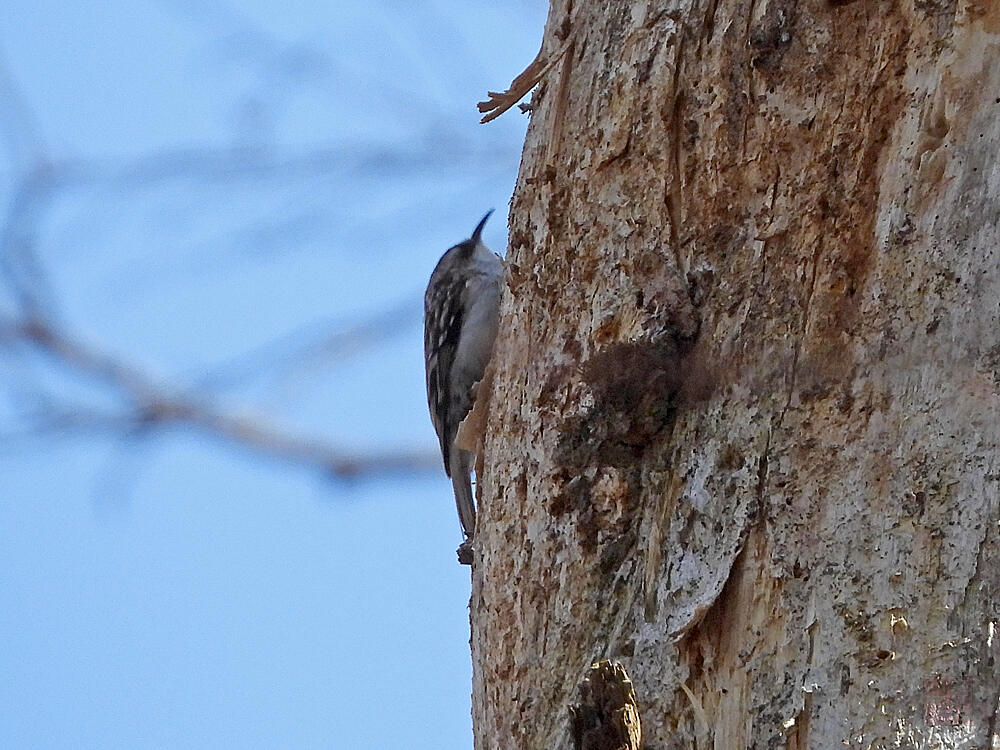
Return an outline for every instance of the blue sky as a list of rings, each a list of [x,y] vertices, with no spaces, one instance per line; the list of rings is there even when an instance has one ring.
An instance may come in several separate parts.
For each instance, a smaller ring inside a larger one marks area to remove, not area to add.
[[[26,165],[50,163],[58,181],[31,216],[53,310],[66,331],[176,387],[196,389],[227,409],[263,415],[277,426],[354,450],[436,449],[424,403],[419,298],[439,253],[468,234],[486,208],[498,208],[485,239],[500,250],[526,121],[516,110],[487,126],[479,125],[475,102],[509,82],[536,53],[547,8],[540,2],[166,2],[7,0],[0,24],[0,199],[9,206]],[[128,436],[113,430],[4,439],[0,461],[0,748],[470,748],[468,621],[469,572],[454,562],[459,533],[449,485],[442,473],[342,483],[181,428]],[[0,347],[0,434],[22,434],[26,401],[43,392],[58,403],[114,410],[116,394],[31,352]],[[392,308],[402,310],[402,322],[380,338],[330,350],[308,346],[351,323]],[[0,280],[0,314],[15,308]]]

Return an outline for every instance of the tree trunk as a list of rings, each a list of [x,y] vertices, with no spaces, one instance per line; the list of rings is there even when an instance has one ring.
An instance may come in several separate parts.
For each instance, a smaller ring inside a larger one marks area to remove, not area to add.
[[[998,747],[1000,552],[1000,250],[1000,4],[993,0],[684,0],[588,3],[555,0],[543,44],[549,56],[566,51],[537,91],[511,218],[509,271],[485,443],[471,608],[476,746],[479,750],[572,748],[570,708],[590,663],[607,656],[622,663],[634,683],[645,748],[983,748]]]

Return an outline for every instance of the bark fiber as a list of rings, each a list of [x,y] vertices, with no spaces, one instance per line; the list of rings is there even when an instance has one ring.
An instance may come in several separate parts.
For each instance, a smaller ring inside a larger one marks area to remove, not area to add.
[[[1000,3],[990,0],[703,0],[572,2],[553,2],[542,49],[566,51],[536,92],[510,223],[509,265],[485,443],[471,605],[474,723],[478,750],[571,748],[570,706],[589,664],[606,657],[624,663],[635,686],[645,748],[989,748],[999,727],[1000,507]]]

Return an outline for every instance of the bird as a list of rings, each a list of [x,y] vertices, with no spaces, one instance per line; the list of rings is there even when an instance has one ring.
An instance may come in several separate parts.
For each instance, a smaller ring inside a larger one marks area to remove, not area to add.
[[[451,478],[459,519],[464,537],[458,556],[461,562],[471,563],[471,542],[476,528],[476,510],[470,475],[475,454],[455,444],[459,426],[474,406],[477,382],[481,381],[492,352],[498,329],[503,261],[482,243],[482,230],[492,214],[492,208],[478,223],[469,238],[451,247],[442,255],[430,277],[424,298],[424,347],[427,399],[431,420],[439,440],[446,474]]]

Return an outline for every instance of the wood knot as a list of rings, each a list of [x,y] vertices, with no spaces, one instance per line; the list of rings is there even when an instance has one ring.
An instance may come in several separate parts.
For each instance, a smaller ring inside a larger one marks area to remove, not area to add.
[[[621,663],[611,660],[602,660],[591,665],[588,673],[579,686],[579,703],[570,707],[571,727],[575,750],[638,750],[641,739],[641,728],[633,684]]]

